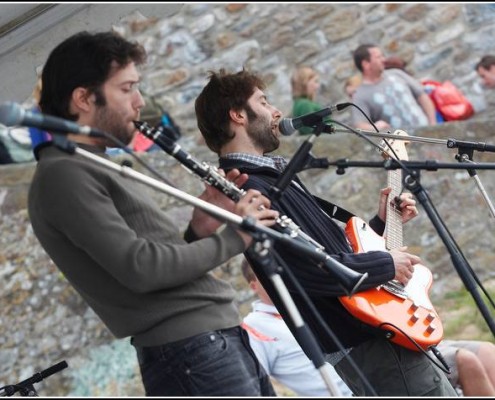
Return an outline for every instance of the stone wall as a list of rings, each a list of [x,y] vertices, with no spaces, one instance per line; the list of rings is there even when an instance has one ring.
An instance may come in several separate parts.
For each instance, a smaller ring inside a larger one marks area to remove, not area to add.
[[[491,93],[482,93],[472,67],[483,53],[493,52],[493,44],[484,38],[492,37],[495,24],[493,6],[486,4],[186,4],[180,13],[169,19],[151,22],[132,15],[117,28],[125,34],[142,41],[150,52],[150,64],[143,77],[143,88],[153,94],[172,114],[183,128],[182,146],[199,160],[215,163],[215,156],[202,144],[195,126],[193,100],[204,85],[207,70],[223,67],[237,69],[244,65],[262,71],[270,84],[267,91],[272,102],[286,112],[291,108],[289,76],[295,64],[312,64],[322,72],[322,105],[344,101],[342,81],[354,72],[350,53],[360,42],[369,41],[379,42],[387,53],[404,55],[416,76],[440,80],[451,79],[473,100],[479,112],[468,121],[409,131],[410,136],[440,140],[434,143],[412,142],[407,146],[410,160],[431,160],[456,164],[457,149],[448,149],[445,144],[447,138],[493,143],[494,115]],[[36,388],[42,396],[138,396],[143,394],[134,352],[127,340],[114,340],[106,328],[73,290],[39,245],[32,231],[26,209],[26,198],[35,163],[1,166],[0,183],[0,311],[0,386],[16,383],[64,359],[70,367],[37,384]],[[473,179],[463,170],[441,169],[421,172],[421,182],[469,262],[482,281],[492,280],[494,260],[493,219]],[[324,170],[306,170],[300,175],[314,193],[331,200],[366,219],[376,210],[379,188],[385,184],[386,172],[382,169],[348,168],[344,175],[336,175],[334,166]],[[431,298],[440,299],[463,285],[449,255],[422,207],[421,215],[405,227],[405,241],[434,273],[435,281],[431,291]],[[347,131],[319,137],[312,152],[333,162],[341,159],[379,161],[381,157],[369,143]],[[203,183],[187,172],[172,158],[161,151],[142,156],[185,192],[196,195],[202,191]],[[252,298],[238,269],[241,257],[237,257],[216,270],[218,274],[229,279],[237,289],[241,313],[247,313]],[[191,206],[162,193],[144,187],[166,212],[173,216],[182,231],[191,215]],[[283,137],[279,153],[289,157],[294,154],[304,137]],[[478,176],[489,197],[495,192],[493,171],[478,169]],[[474,152],[475,162],[493,162],[493,155],[488,152]]]
[[[451,80],[468,96],[477,111],[485,110],[487,102],[473,67],[483,54],[495,53],[495,46],[490,39],[495,34],[495,8],[493,4],[376,3],[310,4],[277,4],[186,4],[179,13],[168,19],[154,22],[133,17],[119,28],[122,33],[137,40],[144,45],[150,56],[142,87],[178,118],[186,129],[196,133],[193,105],[194,100],[204,85],[209,70],[223,68],[237,71],[244,66],[262,73],[269,85],[267,92],[269,99],[286,114],[291,111],[290,75],[297,65],[311,65],[321,73],[321,84],[319,100],[322,104],[333,104],[347,100],[343,88],[344,81],[356,72],[351,53],[359,44],[372,42],[380,45],[386,55],[399,55],[408,62],[408,71],[418,78],[426,78],[440,81]],[[341,115],[345,120],[349,111]]]

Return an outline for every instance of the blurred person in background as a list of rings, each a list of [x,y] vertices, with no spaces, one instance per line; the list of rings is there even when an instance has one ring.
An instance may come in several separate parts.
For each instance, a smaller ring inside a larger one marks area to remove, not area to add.
[[[484,55],[476,65],[475,69],[482,80],[483,84],[486,88],[495,89],[495,55]]]
[[[396,68],[385,70],[385,59],[380,48],[373,44],[362,44],[354,51],[353,56],[355,65],[362,75],[362,83],[358,87],[353,96],[353,103],[360,108],[362,112],[356,107],[352,108],[352,120],[355,127],[362,129],[374,129],[363,114],[363,112],[373,121],[379,130],[426,126],[427,125],[437,125],[435,106],[429,96],[425,91],[422,84],[400,69]]]
[[[307,66],[302,66],[295,70],[291,78],[291,83],[293,103],[292,114],[294,118],[303,115],[315,112],[325,108],[315,100],[320,86],[320,77],[318,72],[312,68]],[[312,133],[313,129],[309,127],[302,127],[298,129],[301,135],[308,135]],[[328,117],[327,122],[331,120]]]

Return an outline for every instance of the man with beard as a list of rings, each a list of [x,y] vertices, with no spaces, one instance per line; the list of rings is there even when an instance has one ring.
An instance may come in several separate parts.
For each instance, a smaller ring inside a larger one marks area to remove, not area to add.
[[[318,318],[291,281],[286,279],[286,284],[303,318],[318,339],[326,357],[356,396],[373,395],[349,361],[349,356],[355,361],[376,393],[381,396],[456,396],[455,392],[442,371],[423,354],[392,343],[383,335],[384,331],[371,328],[355,318],[343,307],[337,297],[346,295],[336,279],[303,256],[275,243],[274,247],[284,260],[292,274],[309,297],[324,321]],[[265,84],[260,77],[245,70],[234,74],[221,70],[217,73],[211,71],[209,81],[196,100],[195,107],[199,128],[209,148],[220,156],[219,166],[227,171],[236,168],[250,175],[243,189],[254,188],[267,195],[286,165],[283,157],[266,155],[278,148],[280,132],[277,127],[282,113],[269,103],[264,93]],[[327,202],[312,195],[296,177],[285,190],[281,198],[271,202],[274,209],[290,218],[307,234],[323,246],[329,255],[355,271],[370,274],[359,290],[365,290],[395,279],[404,284],[411,279],[415,264],[420,263],[420,258],[405,251],[405,247],[388,251],[371,251],[354,255],[342,228],[328,215],[334,215]],[[266,272],[257,261],[251,247],[245,254],[258,278],[296,338],[298,333]],[[370,221],[371,227],[379,234],[383,234],[388,195],[392,188],[386,188],[381,191],[378,215]],[[402,222],[406,222],[418,214],[412,195],[404,193],[393,203],[398,205],[402,215]],[[344,348],[339,347],[324,325],[331,328]]]
[[[217,266],[243,251],[251,242],[251,236],[229,226],[220,231],[221,222],[196,208],[186,234],[186,241],[193,236],[195,241],[190,244],[180,237],[175,223],[145,194],[145,190],[116,173],[79,155],[70,155],[48,142],[37,150],[38,166],[29,192],[28,207],[33,229],[41,244],[60,270],[117,338],[129,337],[136,350],[146,394],[157,396],[245,396],[274,395],[273,387],[250,348],[248,335],[240,326],[240,316],[234,302],[235,292],[227,282],[218,279],[210,272]],[[75,121],[109,133],[128,145],[135,131],[133,121],[138,119],[144,103],[138,88],[140,77],[137,67],[146,60],[143,46],[132,43],[113,33],[95,33],[81,32],[65,40],[53,50],[43,68],[40,106],[43,113]],[[207,188],[200,198],[243,216],[250,215],[265,225],[271,225],[279,213],[269,209],[271,203],[256,190],[250,191],[236,204],[212,187]],[[68,138],[82,148],[104,158],[105,147],[112,144],[106,139],[69,134]],[[226,178],[241,184],[248,178],[234,170]]]

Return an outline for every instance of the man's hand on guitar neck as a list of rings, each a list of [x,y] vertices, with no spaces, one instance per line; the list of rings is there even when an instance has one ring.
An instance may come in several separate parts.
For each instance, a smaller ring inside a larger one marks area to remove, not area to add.
[[[412,277],[414,270],[414,265],[421,263],[421,259],[417,256],[406,252],[407,248],[406,246],[390,250],[390,254],[393,258],[395,270],[395,275],[394,279],[400,282],[405,286],[409,281]]]
[[[416,206],[416,202],[413,197],[412,193],[402,193],[399,198],[399,201],[395,201],[394,199],[390,200],[390,206],[396,207],[398,206],[401,212],[402,220],[402,224],[407,222],[418,215],[418,210]],[[385,222],[386,220],[386,213],[388,202],[389,195],[392,190],[391,186],[380,190],[380,195],[378,215],[381,220]]]

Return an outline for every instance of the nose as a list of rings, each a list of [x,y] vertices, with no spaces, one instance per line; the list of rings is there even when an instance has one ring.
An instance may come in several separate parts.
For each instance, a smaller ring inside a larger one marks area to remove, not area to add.
[[[280,119],[282,115],[282,112],[276,108],[277,107],[272,106],[273,110],[272,111],[272,117],[275,119]]]
[[[136,92],[136,97],[134,101],[134,107],[140,109],[144,107],[145,103],[144,99],[140,91],[138,89]]]

